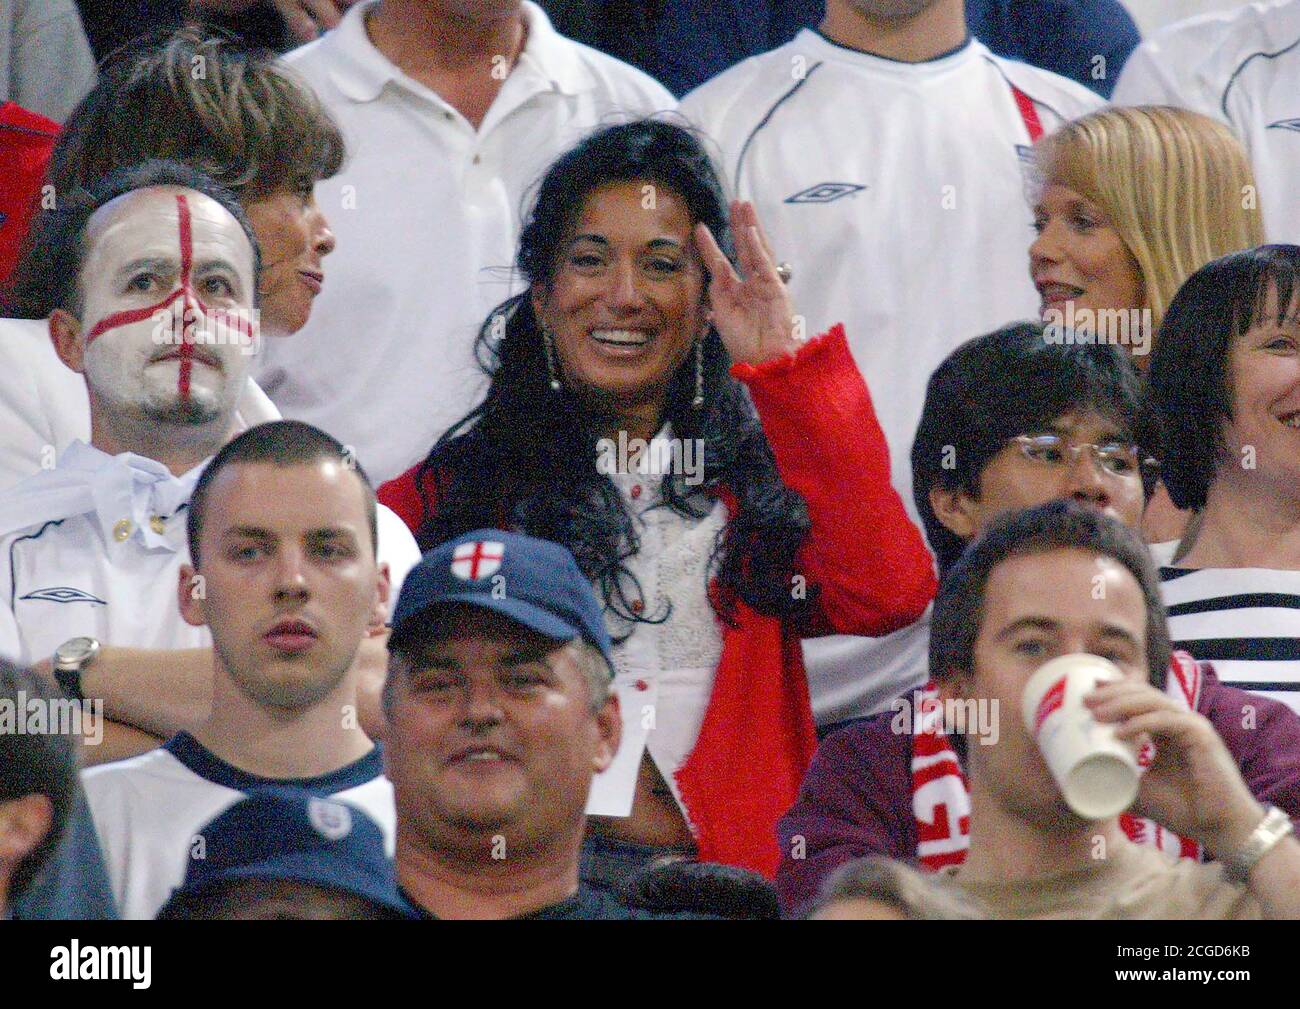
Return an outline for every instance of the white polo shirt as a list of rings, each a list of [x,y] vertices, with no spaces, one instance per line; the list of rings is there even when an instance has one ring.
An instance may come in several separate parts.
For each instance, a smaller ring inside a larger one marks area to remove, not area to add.
[[[0,495],[7,491],[23,479],[53,465],[60,454],[75,440],[90,441],[89,403],[84,378],[64,365],[54,352],[46,320],[0,319],[0,434]],[[239,401],[235,422],[239,430],[280,418],[279,411],[250,377]]]
[[[491,309],[520,289],[512,270],[526,196],[553,160],[596,127],[676,106],[673,97],[647,75],[556,33],[539,6],[525,2],[528,31],[525,47],[478,130],[436,93],[404,74],[370,43],[364,24],[372,3],[354,5],[337,29],[286,57],[291,66],[311,84],[342,129],[349,156],[340,174],[317,185],[316,196],[338,239],[309,323],[296,339],[267,346],[255,374],[284,415],[314,423],[354,448],[378,483],[396,476],[427,454],[437,437],[481,400],[487,385],[473,358],[473,341]]]
[[[1300,200],[1297,196],[1297,181],[1300,177],[1300,0],[1282,0],[1272,3],[1254,3],[1230,10],[1199,16],[1166,27],[1141,44],[1128,58],[1112,97],[1119,105],[1162,104],[1187,108],[1219,120],[1231,128],[1247,148],[1256,177],[1268,239],[1273,242],[1300,243]]]
[[[680,110],[716,141],[724,182],[737,197],[754,201],[779,258],[792,264],[791,295],[810,335],[842,321],[889,444],[894,484],[916,522],[909,457],[930,374],[958,344],[1015,320],[1036,317],[1039,299],[1029,277],[1028,250],[1033,234],[1023,166],[1032,137],[1031,119],[1046,132],[1103,104],[1100,98],[1080,85],[1043,70],[997,57],[976,39],[928,63],[902,63],[840,46],[813,30],[803,30],[791,43],[737,65],[685,97]],[[806,647],[814,712],[822,722],[866,714],[924,675],[924,635],[904,630],[876,648],[857,638],[810,642]],[[1032,113],[1021,112],[1013,85],[1032,106]]]
[[[77,440],[65,451],[54,470],[42,471],[0,497],[0,654],[26,664],[49,658],[60,644],[73,637],[90,636],[113,646],[152,649],[208,648],[212,641],[206,628],[189,626],[180,616],[176,596],[180,567],[189,561],[186,525],[188,501],[203,464],[176,478],[159,462],[129,453],[112,456]],[[407,571],[419,561],[420,551],[405,524],[383,505],[379,506],[379,559],[390,564],[394,598]]]
[[[137,757],[87,769],[82,776],[110,883],[122,919],[152,919],[184,879],[189,858],[202,855],[200,835],[203,827],[251,791],[273,786],[289,786],[352,803],[370,816],[383,831],[386,854],[393,855],[396,817],[392,785],[382,773],[382,755],[379,746],[354,763],[316,778],[288,780],[260,778],[219,759],[187,733],[180,733],[162,746]]]

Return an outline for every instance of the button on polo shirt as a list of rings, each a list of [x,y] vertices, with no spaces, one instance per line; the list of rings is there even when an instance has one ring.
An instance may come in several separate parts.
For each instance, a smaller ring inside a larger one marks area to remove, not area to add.
[[[355,5],[337,29],[286,57],[293,68],[311,84],[344,133],[349,156],[340,174],[317,185],[316,196],[337,238],[337,249],[324,261],[325,282],[306,328],[293,339],[267,344],[257,380],[286,415],[316,424],[355,449],[376,481],[390,480],[426,454],[438,436],[480,401],[487,385],[472,356],[474,339],[491,310],[521,287],[511,273],[526,195],[555,158],[596,127],[674,107],[672,95],[643,73],[557,34],[539,7],[525,2],[528,33],[524,48],[477,131],[436,93],[403,73],[370,43],[364,23],[374,4]]]

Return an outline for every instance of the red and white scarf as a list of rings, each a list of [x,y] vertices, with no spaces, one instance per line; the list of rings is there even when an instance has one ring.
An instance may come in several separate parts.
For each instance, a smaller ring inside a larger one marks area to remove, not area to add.
[[[932,681],[919,692],[911,762],[913,811],[916,823],[918,863],[932,871],[964,862],[969,847],[970,797],[963,769],[943,730],[943,705]],[[1147,819],[1125,813],[1120,816],[1121,827],[1131,841],[1186,858],[1201,859],[1200,847]],[[1165,691],[1181,706],[1196,711],[1201,700],[1202,676],[1194,659],[1186,652],[1173,652]],[[1145,747],[1138,760],[1144,766],[1149,763],[1153,753]]]

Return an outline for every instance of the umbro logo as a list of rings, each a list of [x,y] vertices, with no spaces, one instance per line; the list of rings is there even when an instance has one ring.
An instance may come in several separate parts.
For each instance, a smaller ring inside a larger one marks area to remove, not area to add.
[[[811,187],[786,198],[783,202],[790,204],[811,203],[819,204],[828,203],[864,190],[866,186],[850,183],[824,182]]]
[[[1277,121],[1269,124],[1267,128],[1285,129],[1300,132],[1300,118],[1292,118]]]
[[[23,600],[48,601],[58,603],[64,603],[85,602],[103,606],[107,605],[106,601],[82,590],[71,587],[51,587],[33,591],[19,598]]]

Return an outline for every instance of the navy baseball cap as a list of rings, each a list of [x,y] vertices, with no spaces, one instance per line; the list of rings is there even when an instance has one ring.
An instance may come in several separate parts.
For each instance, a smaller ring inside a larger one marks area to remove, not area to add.
[[[189,902],[224,883],[251,880],[280,880],[298,882],[355,895],[402,917],[413,917],[412,909],[399,892],[392,863],[385,853],[383,833],[361,809],[340,801],[285,786],[252,792],[205,825],[195,837],[202,840],[202,848],[192,847],[185,878],[158,913],[157,919],[184,918]]]
[[[495,611],[544,636],[562,642],[579,636],[600,650],[612,670],[611,644],[596,595],[569,550],[554,542],[494,529],[480,529],[460,536],[429,551],[406,576],[392,616],[389,647],[398,646],[428,622],[430,609],[449,603],[462,603]]]

